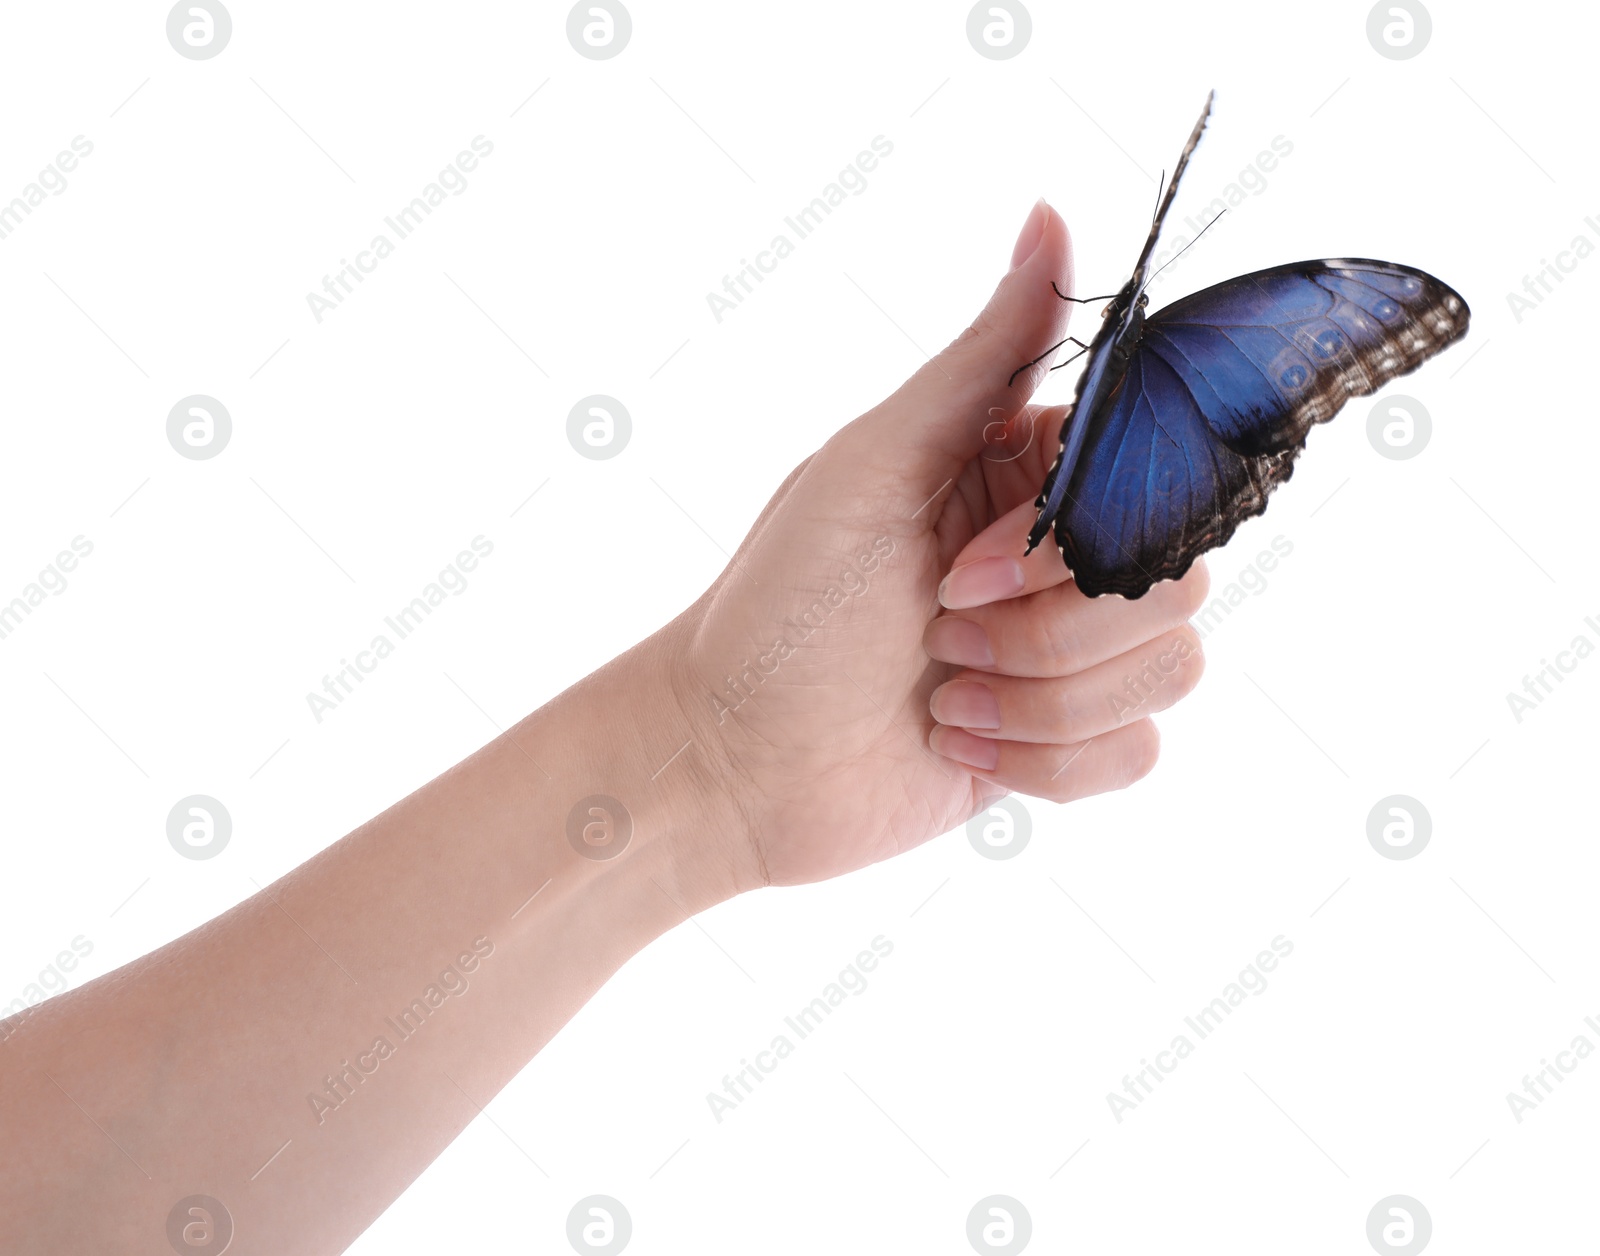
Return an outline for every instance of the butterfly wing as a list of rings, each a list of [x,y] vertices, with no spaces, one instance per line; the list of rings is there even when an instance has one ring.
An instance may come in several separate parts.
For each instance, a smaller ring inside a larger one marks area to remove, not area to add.
[[[1459,294],[1425,272],[1378,260],[1344,259],[1296,263],[1246,275],[1182,299],[1150,317],[1120,386],[1090,419],[1084,450],[1055,521],[1056,540],[1081,589],[1090,596],[1110,592],[1138,598],[1157,581],[1181,576],[1204,551],[1227,542],[1242,521],[1264,511],[1270,490],[1287,478],[1313,424],[1331,419],[1351,396],[1370,394],[1466,334],[1470,312]]]
[[[1355,259],[1295,263],[1243,276],[1177,301],[1149,318],[1142,345],[1161,355],[1189,384],[1218,437],[1243,454],[1264,454],[1302,445],[1312,424],[1329,420],[1350,396],[1370,394],[1397,375],[1408,373],[1467,332],[1470,311],[1457,293],[1427,273],[1387,262]]]
[[[1294,453],[1260,456],[1239,455],[1213,435],[1206,416],[1182,377],[1157,354],[1136,350],[1116,393],[1091,419],[1085,450],[1055,521],[1055,537],[1080,589],[1090,597],[1110,592],[1137,599],[1159,580],[1181,577],[1199,554],[1228,540],[1240,520],[1261,512],[1272,486],[1288,476]]]

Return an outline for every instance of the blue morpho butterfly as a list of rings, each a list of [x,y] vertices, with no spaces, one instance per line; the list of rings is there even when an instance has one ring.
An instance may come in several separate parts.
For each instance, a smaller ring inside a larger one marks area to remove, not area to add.
[[[1210,117],[1213,91],[1161,198],[1144,248],[1131,277],[1104,309],[1102,326],[1087,347],[1070,336],[1013,374],[1012,380],[1071,340],[1088,359],[1062,432],[1062,449],[1043,483],[1025,553],[1031,553],[1052,528],[1064,561],[1084,594],[1139,598],[1157,582],[1182,576],[1202,552],[1227,542],[1242,521],[1264,512],[1270,491],[1289,477],[1312,424],[1330,420],[1351,396],[1371,394],[1395,376],[1408,373],[1467,332],[1470,311],[1458,293],[1424,271],[1370,259],[1310,260],[1254,272],[1200,291],[1147,316],[1147,268],[1180,179]]]

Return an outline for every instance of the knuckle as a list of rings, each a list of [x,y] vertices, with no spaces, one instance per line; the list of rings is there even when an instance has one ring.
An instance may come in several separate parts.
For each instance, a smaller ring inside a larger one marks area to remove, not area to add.
[[[1132,784],[1149,774],[1157,764],[1160,752],[1160,735],[1153,721],[1146,718],[1129,727],[1126,734],[1127,743],[1124,784]]]
[[[989,306],[985,306],[974,318],[972,322],[959,339],[964,340],[983,339],[992,333],[996,325],[996,320]]]
[[[964,354],[987,339],[995,329],[995,317],[986,306],[974,318],[970,325],[958,334],[948,347],[948,351],[958,354]]]
[[[1026,646],[1033,659],[1051,675],[1066,676],[1082,671],[1083,643],[1081,631],[1069,616],[1054,615],[1029,617]]]
[[[1047,728],[1043,730],[1052,740],[1061,744],[1077,744],[1105,729],[1109,718],[1113,725],[1127,718],[1125,705],[1120,708],[1115,694],[1070,693],[1052,708]]]
[[[1051,782],[1044,788],[1041,796],[1052,802],[1059,804],[1065,804],[1075,801],[1083,795],[1083,791],[1064,777]]]
[[[1065,803],[1073,801],[1085,795],[1086,791],[1081,773],[1074,770],[1075,764],[1051,776],[1041,787],[1041,795],[1056,803]]]

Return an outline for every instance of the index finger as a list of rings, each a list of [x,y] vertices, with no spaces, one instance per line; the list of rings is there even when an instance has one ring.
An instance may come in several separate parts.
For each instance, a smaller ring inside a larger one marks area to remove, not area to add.
[[[1027,536],[1039,513],[1031,499],[1025,500],[976,536],[957,556],[950,572],[941,583],[938,594],[941,605],[948,610],[966,609],[1050,588],[1073,578],[1054,543],[1043,544],[1025,557]]]

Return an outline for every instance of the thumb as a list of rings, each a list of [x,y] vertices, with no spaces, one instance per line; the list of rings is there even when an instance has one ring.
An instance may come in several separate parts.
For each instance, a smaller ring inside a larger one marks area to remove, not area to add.
[[[911,481],[908,491],[933,492],[985,449],[986,433],[992,438],[1021,411],[1049,366],[1045,361],[1011,379],[1012,373],[1063,338],[1072,306],[1058,297],[1051,283],[1070,296],[1073,290],[1071,239],[1063,219],[1042,199],[1034,205],[1017,239],[1010,269],[971,326],[921,368],[870,416],[874,436],[895,442]]]

